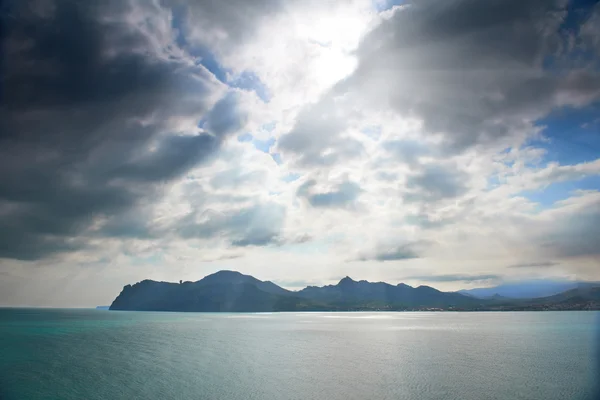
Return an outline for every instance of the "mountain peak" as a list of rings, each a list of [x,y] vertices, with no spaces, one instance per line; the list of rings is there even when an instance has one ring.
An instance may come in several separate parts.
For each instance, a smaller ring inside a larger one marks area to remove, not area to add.
[[[262,281],[257,279],[252,276],[243,274],[236,271],[222,270],[207,276],[196,283],[202,285],[212,285],[216,284],[225,285],[253,285],[264,292],[278,294],[288,294],[287,290],[282,288],[270,281]]]
[[[339,281],[338,285],[346,285],[350,284],[355,283],[357,282],[353,280],[353,279],[348,276],[346,276]]]
[[[207,276],[205,277],[214,276],[243,276],[243,274],[237,271],[227,270],[221,270]]]
[[[254,278],[248,276],[236,271],[222,270],[206,276],[199,282],[212,283],[239,283],[254,279]]]

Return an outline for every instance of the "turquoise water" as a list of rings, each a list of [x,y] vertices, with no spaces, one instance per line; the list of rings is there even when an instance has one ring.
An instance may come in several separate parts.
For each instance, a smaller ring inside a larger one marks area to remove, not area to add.
[[[0,309],[0,399],[370,399],[529,399],[591,399],[598,376],[595,341],[600,314],[593,312],[483,313],[328,313],[218,314],[152,313],[85,310]]]

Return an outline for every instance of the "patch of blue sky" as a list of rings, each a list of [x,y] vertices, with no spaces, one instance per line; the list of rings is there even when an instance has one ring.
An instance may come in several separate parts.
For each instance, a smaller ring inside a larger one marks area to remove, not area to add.
[[[487,178],[487,190],[491,190],[500,186],[501,186],[501,183],[497,175],[493,175]]]
[[[188,43],[185,34],[184,30],[185,16],[187,12],[187,7],[182,4],[177,4],[172,7],[172,14],[171,25],[172,29],[177,32],[175,39],[177,45],[182,48],[186,47]]]
[[[269,153],[270,149],[274,145],[276,141],[273,137],[270,138],[266,140],[260,140],[255,138],[251,141],[256,149],[265,153]]]
[[[578,34],[581,27],[592,15],[595,6],[599,0],[570,0],[567,5],[566,14],[558,30],[559,35],[563,43],[563,52],[556,53],[545,57],[543,61],[543,66],[547,71],[552,72],[561,73],[566,61],[566,65],[583,65],[593,63],[597,59],[593,51],[587,50],[578,45],[574,47],[569,44],[573,36]]]
[[[250,71],[245,71],[238,75],[239,76],[234,77],[227,82],[230,86],[244,90],[250,91],[254,91],[257,95],[263,102],[267,103],[271,100],[271,95],[268,89],[264,83],[260,79],[256,74]]]
[[[546,150],[543,162],[557,162],[561,164],[573,164],[592,161],[600,158],[600,102],[581,108],[566,107],[559,109],[537,122],[537,126],[544,126],[543,133],[545,139],[532,141],[530,145]]]
[[[394,7],[395,6],[405,3],[405,0],[372,0],[372,5],[373,7],[378,13],[386,11]]]
[[[504,163],[507,167],[512,168],[513,168],[516,162],[515,160],[507,160],[509,161],[505,161]],[[530,163],[525,163],[528,164],[532,164]]]
[[[542,132],[545,139],[532,141],[530,145],[545,150],[542,166],[552,162],[556,162],[562,165],[571,165],[593,161],[600,158],[600,101],[588,106],[579,108],[565,107],[556,110],[541,120],[537,121],[537,125],[545,127]],[[553,183],[546,187],[535,190],[521,192],[518,196],[522,196],[539,205],[541,209],[550,208],[557,202],[571,197],[576,190],[600,190],[600,176],[591,176],[582,179]]]
[[[281,165],[283,162],[280,153],[271,153],[271,156],[276,163],[276,164]]]
[[[249,133],[244,133],[240,135],[237,137],[238,141],[244,143],[248,142],[252,142],[253,138],[253,136]]]
[[[374,140],[378,140],[380,137],[382,132],[380,126],[368,126],[361,129],[361,133],[365,134],[365,135]]]
[[[290,173],[281,179],[283,180],[283,181],[288,183],[291,182],[295,181],[301,177],[301,174],[295,173]]]
[[[175,40],[178,46],[188,51],[190,55],[197,58],[196,63],[203,66],[212,73],[220,81],[227,84],[228,69],[224,68],[218,61],[214,53],[205,46],[192,44],[186,38],[185,16],[187,12],[187,7],[183,5],[178,5],[173,8],[171,26],[177,33]]]
[[[219,61],[214,53],[207,46],[192,44],[185,38],[185,14],[187,9],[184,5],[180,5],[173,8],[172,27],[177,33],[175,40],[178,46],[187,50],[192,56],[197,58],[197,64],[202,65],[215,76],[215,78],[231,87],[249,91],[254,91],[258,97],[266,103],[270,101],[271,95],[267,87],[253,71],[244,71],[236,76],[232,70],[223,66]]]
[[[276,127],[276,121],[271,121],[271,122],[263,124],[261,127],[261,129],[266,131],[268,132],[272,132]]]
[[[567,14],[560,27],[560,30],[565,31],[578,32],[581,25],[584,22],[592,15],[594,6],[598,3],[598,0],[570,0],[567,7]]]
[[[260,151],[265,153],[269,153],[271,148],[276,142],[275,138],[271,137],[265,140],[261,140],[256,138],[250,133],[247,132],[242,134],[237,137],[238,142],[247,143],[252,143],[255,148]]]
[[[234,75],[232,70],[224,67],[220,64],[214,54],[209,49],[198,47],[193,51],[193,55],[199,58],[199,63],[212,73],[220,81],[231,87],[252,92],[253,90],[261,100],[266,103],[270,101],[271,96],[267,88],[257,75],[250,71],[244,71],[238,75]]]
[[[229,70],[222,66],[218,61],[213,53],[207,48],[203,46],[194,46],[192,47],[188,47],[188,51],[192,56],[196,57],[196,65],[202,65],[209,71],[221,82],[227,84],[227,78]]]
[[[537,203],[541,209],[552,208],[556,202],[567,199],[575,195],[578,190],[600,190],[600,176],[589,176],[582,179],[554,183],[540,189],[535,190],[523,191],[517,195],[524,197],[533,202]]]

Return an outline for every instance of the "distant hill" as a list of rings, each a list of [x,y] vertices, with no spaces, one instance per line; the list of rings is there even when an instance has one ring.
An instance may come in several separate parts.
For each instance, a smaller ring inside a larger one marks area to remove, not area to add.
[[[600,286],[591,286],[586,285],[573,289],[555,295],[536,299],[531,299],[533,303],[565,304],[566,303],[572,304],[592,301],[595,302],[600,302]]]
[[[600,286],[582,285],[580,288],[573,289],[554,295],[540,298],[526,299],[498,299],[487,306],[487,309],[492,310],[508,311],[515,310],[533,311],[542,310],[555,310],[559,311],[576,310],[600,310]]]
[[[260,312],[283,311],[310,311],[441,310],[471,310],[476,311],[499,310],[543,310],[600,309],[600,286],[586,285],[550,296],[532,299],[516,299],[503,296],[496,291],[487,299],[476,298],[471,294],[440,291],[428,286],[412,287],[402,283],[394,285],[383,282],[356,281],[347,276],[334,285],[310,286],[298,291],[289,291],[269,281],[261,281],[251,276],[232,271],[221,271],[194,282],[169,283],[144,280],[133,285],[126,285],[110,306],[110,310],[210,312]]]
[[[478,288],[458,291],[458,293],[464,294],[483,299],[487,299],[498,296],[515,299],[522,299],[539,298],[551,296],[573,289],[581,287],[599,286],[600,282],[557,281],[555,280],[530,280],[528,281],[502,284],[502,285],[486,288]]]
[[[96,306],[96,309],[101,310],[107,310],[111,307],[109,306]]]

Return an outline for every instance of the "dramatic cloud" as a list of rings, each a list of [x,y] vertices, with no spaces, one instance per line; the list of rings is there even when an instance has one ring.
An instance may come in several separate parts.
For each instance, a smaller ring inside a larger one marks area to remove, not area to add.
[[[218,269],[233,269],[291,285],[331,283],[345,275],[376,281],[434,282],[440,289],[455,290],[476,283],[537,278],[598,280],[600,256],[600,137],[597,113],[600,107],[600,4],[562,0],[413,0],[373,4],[372,0],[334,2],[271,0],[246,1],[124,0],[89,1],[11,0],[1,7],[0,168],[0,304],[91,305],[109,302],[124,284],[143,279],[195,280]]]
[[[565,16],[566,1],[548,1],[544,0],[512,1],[496,0],[484,2],[475,0],[438,2],[432,1],[411,2],[385,21],[364,39],[358,51],[360,62],[357,71],[339,89],[356,91],[373,106],[381,107],[388,103],[399,113],[415,116],[423,121],[425,134],[445,134],[443,142],[445,151],[458,151],[474,145],[482,145],[529,130],[529,123],[542,116],[555,106],[580,105],[597,97],[600,87],[597,73],[593,71],[559,71],[552,74],[543,72],[547,59],[562,53],[560,27]]]
[[[197,66],[184,54],[174,49],[169,12],[152,3],[130,2],[16,2],[12,4],[4,46],[6,54],[4,87],[5,101],[0,109],[0,165],[5,174],[0,183],[1,214],[0,219],[4,240],[0,241],[0,256],[24,259],[36,259],[50,253],[76,249],[86,244],[80,236],[91,233],[102,219],[118,219],[140,205],[143,200],[161,194],[167,183],[213,155],[219,148],[225,136],[241,126],[241,116],[234,95],[230,94],[213,104],[225,91],[202,66]],[[195,127],[205,114],[206,130]],[[110,233],[108,228],[99,232]]]
[[[402,116],[417,118],[423,122],[423,134],[441,137],[438,146],[440,152],[452,154],[473,146],[506,145],[534,132],[533,123],[557,106],[580,106],[596,99],[600,93],[600,75],[594,70],[562,68],[558,58],[568,51],[560,46],[563,39],[560,28],[566,13],[566,1],[529,0],[525,1],[494,0],[485,2],[474,0],[453,0],[445,2],[426,0],[407,3],[366,36],[357,51],[359,66],[349,78],[335,86],[327,96],[327,107],[309,106],[290,135],[296,137],[305,130],[321,141],[340,135],[341,126],[330,127],[333,115],[338,120],[350,117],[349,108],[343,109],[333,100],[346,96],[342,102],[364,110],[380,110],[389,107]],[[548,60],[556,64],[557,71],[550,73],[545,70]],[[322,142],[321,151],[331,147],[330,143]]]

